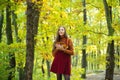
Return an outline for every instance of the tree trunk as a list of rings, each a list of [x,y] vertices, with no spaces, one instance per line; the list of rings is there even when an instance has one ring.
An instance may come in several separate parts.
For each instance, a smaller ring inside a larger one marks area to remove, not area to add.
[[[9,3],[6,7],[6,31],[7,43],[9,46],[12,42],[13,43],[12,33],[11,24],[11,9]],[[10,65],[10,69],[14,69],[15,70],[15,64],[16,66],[15,61],[15,57],[14,53],[9,53],[10,63],[9,61]],[[8,78],[8,80],[12,80],[14,77],[15,71],[12,70],[13,71],[10,71]],[[10,0],[8,0],[8,1],[9,1]]]
[[[45,61],[43,57],[42,62],[42,64],[41,69],[44,77],[45,72],[44,65],[44,61]]]
[[[18,31],[17,22],[17,14],[16,16],[14,9],[12,12],[12,24],[14,25],[15,29],[15,35],[17,44],[19,42],[21,42],[21,40],[18,35]],[[19,74],[19,80],[23,80],[24,76],[24,69],[20,66],[23,65],[22,61],[21,61],[17,64],[19,64],[18,70]]]
[[[73,56],[73,61],[75,61],[71,63],[73,63],[73,66],[77,67],[78,65],[79,57],[78,53],[79,55],[79,51],[77,49],[76,52],[77,54]],[[79,42],[79,38],[77,38],[76,41],[77,44],[81,43]]]
[[[47,67],[48,77],[49,79],[50,77],[50,61],[48,60],[46,60]],[[49,37],[47,36],[47,32],[46,34],[47,38],[46,36],[47,42],[48,44]],[[47,53],[46,56],[49,56]],[[46,48],[47,43],[45,46]]]
[[[113,80],[114,70],[114,64],[115,66],[114,59],[114,40],[112,40],[111,43],[108,43],[107,52],[107,57],[106,58],[107,62],[106,67],[106,71],[105,80]]]
[[[2,30],[4,17],[3,14],[3,9],[0,13],[0,43],[2,40]]]
[[[118,45],[117,44],[116,49],[117,56],[120,56],[120,46]],[[120,68],[120,64],[116,64],[118,65],[116,66],[119,71]],[[118,57],[117,62],[120,62],[120,58],[119,59]],[[117,43],[119,44],[118,41]]]
[[[31,2],[33,1],[27,0],[26,0],[27,4],[27,14],[26,12],[27,16],[27,26],[26,41],[26,56],[25,71],[25,80],[32,80],[32,76],[34,63],[34,48],[36,41],[35,42],[34,38],[37,33],[38,27],[39,15],[39,11],[41,8],[42,4],[40,4],[40,9],[39,9],[37,4],[33,3]],[[40,2],[43,0],[39,0]]]
[[[87,42],[87,38],[85,34],[83,37],[83,43],[82,56],[82,68],[84,69],[84,73],[80,76],[83,78],[86,78],[86,68],[87,64],[86,55],[86,50],[85,46]],[[84,25],[85,25],[87,20],[86,9],[86,0],[83,0],[83,8],[84,6],[83,14],[84,16],[83,15]]]
[[[114,64],[115,66],[114,59],[114,52],[115,54],[114,49],[114,40],[111,40],[108,44],[107,49],[107,53],[106,62],[107,60],[106,67],[106,71],[105,80],[113,80],[114,70]],[[113,36],[114,34],[114,29],[112,27],[112,11],[111,7],[112,9],[111,5],[109,8],[106,0],[103,0],[103,3],[104,5],[106,18],[108,31],[108,36]]]
[[[50,77],[50,61],[48,60],[46,60],[47,67],[48,77],[49,79]]]
[[[34,33],[33,29],[34,25],[33,21],[34,17],[33,15],[34,11],[34,7],[33,9],[34,4],[29,2],[27,2],[27,28],[26,41],[26,58],[25,71],[25,80],[32,80],[32,76],[34,63]]]
[[[15,11],[12,11],[12,24],[13,24],[15,28],[15,32],[16,42],[21,42],[20,37],[19,39],[18,32],[17,21],[16,22],[17,18],[17,14],[16,16]]]

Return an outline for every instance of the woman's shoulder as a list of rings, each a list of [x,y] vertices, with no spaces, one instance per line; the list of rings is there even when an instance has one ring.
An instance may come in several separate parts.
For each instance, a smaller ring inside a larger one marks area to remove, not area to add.
[[[72,44],[73,43],[71,38],[67,38],[67,44]]]
[[[73,40],[71,38],[67,38],[68,42],[71,42]]]

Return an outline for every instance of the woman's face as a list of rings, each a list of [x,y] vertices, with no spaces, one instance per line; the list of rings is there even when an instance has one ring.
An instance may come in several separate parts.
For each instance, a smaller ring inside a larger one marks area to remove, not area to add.
[[[62,36],[65,34],[65,29],[62,27],[60,27],[59,30],[59,35]]]

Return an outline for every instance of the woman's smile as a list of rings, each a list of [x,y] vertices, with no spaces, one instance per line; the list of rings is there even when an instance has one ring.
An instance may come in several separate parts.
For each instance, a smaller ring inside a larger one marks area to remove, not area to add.
[[[63,27],[60,27],[59,31],[59,35],[62,36],[64,35],[65,31]]]

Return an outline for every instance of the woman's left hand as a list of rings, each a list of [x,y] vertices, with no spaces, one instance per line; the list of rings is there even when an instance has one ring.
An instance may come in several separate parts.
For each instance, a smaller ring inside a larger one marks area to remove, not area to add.
[[[59,46],[61,47],[57,47],[57,50],[65,51],[63,50],[66,50],[62,47],[64,46]]]

